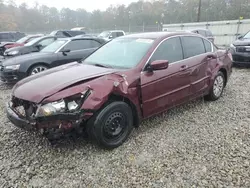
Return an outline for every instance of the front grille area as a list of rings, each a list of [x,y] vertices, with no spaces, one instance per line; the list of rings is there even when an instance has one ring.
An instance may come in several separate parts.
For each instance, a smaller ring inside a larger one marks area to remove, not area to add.
[[[33,117],[34,116],[37,109],[37,107],[34,103],[27,101],[14,97],[12,97],[12,106],[18,114],[20,116],[24,118],[29,119]]]
[[[236,47],[236,52],[245,52],[250,53],[250,47],[247,47],[243,46],[241,47]]]
[[[233,60],[236,62],[250,62],[250,57],[246,57],[238,55],[233,55]]]

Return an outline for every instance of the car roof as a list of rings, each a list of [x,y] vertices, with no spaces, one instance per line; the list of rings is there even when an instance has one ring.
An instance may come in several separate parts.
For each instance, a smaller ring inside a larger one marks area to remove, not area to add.
[[[73,37],[70,37],[58,38],[58,40],[73,40],[86,39],[86,40],[89,39],[98,39],[102,40],[102,38],[94,36],[77,36]]]
[[[199,36],[199,35],[189,32],[191,33],[184,32],[186,31],[180,32],[182,31],[178,32],[174,31],[176,32],[151,32],[141,33],[131,34],[119,37],[120,38],[141,38],[156,39],[168,37],[172,36],[181,35],[188,35],[186,34],[190,35]]]

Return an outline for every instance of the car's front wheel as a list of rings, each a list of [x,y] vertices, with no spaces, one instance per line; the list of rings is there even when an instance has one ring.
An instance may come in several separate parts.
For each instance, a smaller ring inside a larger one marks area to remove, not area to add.
[[[91,119],[90,120],[87,125],[87,129],[89,136],[95,140],[101,146],[108,149],[112,149],[117,147],[123,144],[126,140],[130,134],[133,129],[133,118],[132,111],[129,105],[123,102],[117,101],[111,103],[106,106],[96,115]]]
[[[34,68],[33,66],[29,72],[29,75],[33,75],[46,70],[48,69],[48,67],[44,65],[35,65]]]
[[[212,87],[211,87],[209,95],[206,96],[206,99],[213,101],[214,101],[220,98],[224,90],[226,84],[225,83],[225,77],[224,75],[220,70],[215,77],[215,79],[214,79]]]

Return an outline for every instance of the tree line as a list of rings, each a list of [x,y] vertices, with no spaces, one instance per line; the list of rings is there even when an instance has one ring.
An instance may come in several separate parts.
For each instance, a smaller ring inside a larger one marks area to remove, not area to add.
[[[144,1],[140,0],[132,3],[127,6],[123,5],[115,6],[110,5],[105,11],[95,10],[91,12],[86,11],[83,7],[76,10],[72,10],[68,8],[64,8],[60,10],[54,7],[49,7],[44,5],[36,4],[32,7],[29,7],[24,3],[18,6],[17,5],[14,0],[0,0],[0,31],[7,30],[18,30],[26,32],[46,32],[58,29],[67,29],[79,26],[90,28],[93,30],[100,29],[123,28],[127,28],[139,26],[154,26],[162,24],[180,23],[193,22],[197,22],[197,17],[199,5],[199,0],[158,0]],[[250,0],[201,0],[200,21],[213,21],[237,19],[242,16],[245,19],[250,18]]]

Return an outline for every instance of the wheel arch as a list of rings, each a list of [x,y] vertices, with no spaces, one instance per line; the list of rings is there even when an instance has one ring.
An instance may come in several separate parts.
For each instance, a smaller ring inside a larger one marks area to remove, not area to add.
[[[112,93],[109,97],[106,104],[108,104],[115,101],[122,101],[129,105],[132,111],[133,115],[133,123],[134,127],[138,127],[140,123],[140,118],[135,104],[129,99],[123,96],[115,94]]]
[[[228,81],[228,79],[227,70],[224,68],[220,68],[219,71],[223,73],[225,80],[224,86],[225,84],[225,87]]]
[[[35,63],[28,67],[27,72],[26,70],[27,76],[28,76],[30,72],[35,66],[42,65],[47,67],[50,68],[49,64],[45,62],[39,62]]]

